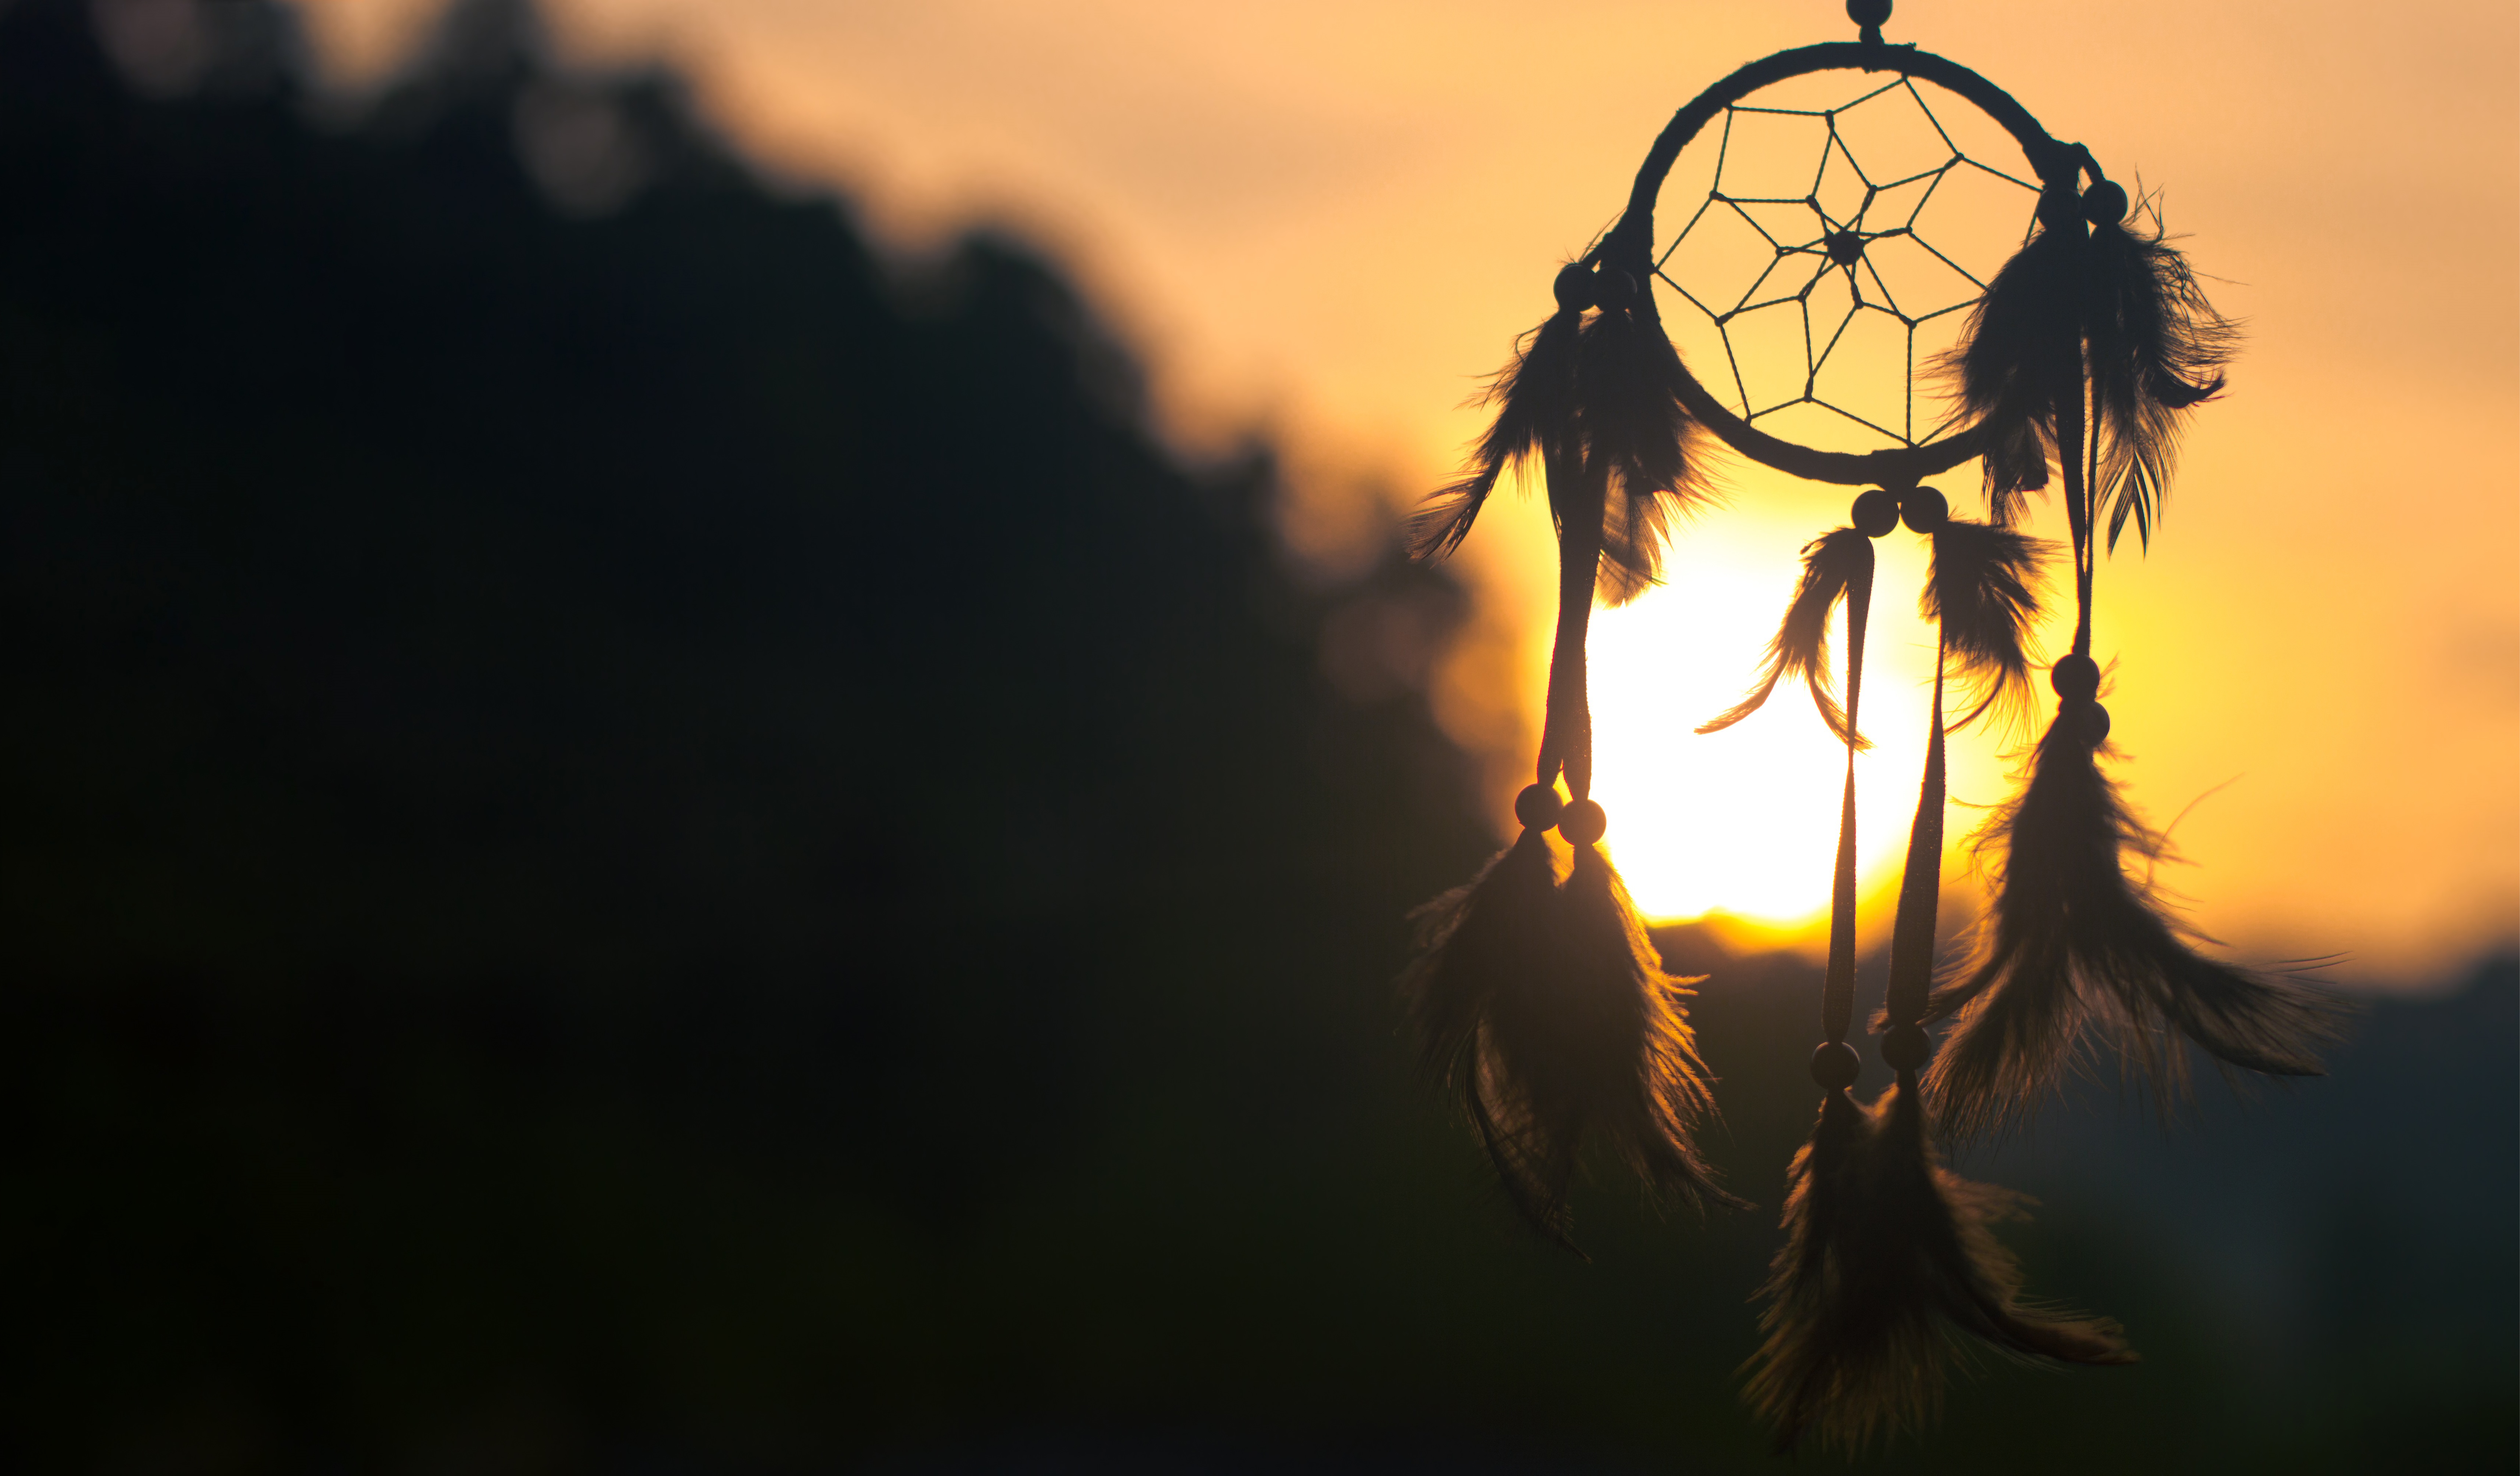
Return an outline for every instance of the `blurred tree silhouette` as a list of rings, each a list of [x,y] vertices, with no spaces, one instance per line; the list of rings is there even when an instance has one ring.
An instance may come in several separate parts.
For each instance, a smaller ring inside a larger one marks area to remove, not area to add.
[[[351,121],[308,94],[288,13],[260,0],[110,6],[21,0],[0,10],[0,569],[11,720],[0,731],[0,1077],[11,1121],[0,1307],[20,1371],[0,1394],[0,1461],[27,1469],[788,1470],[874,1459],[916,1468],[1328,1464],[1554,1469],[1645,1456],[1762,1470],[1761,1438],[1732,1403],[1768,1216],[1689,1229],[1616,1202],[1585,1209],[1598,1266],[1549,1258],[1482,1207],[1480,1166],[1405,1060],[1388,996],[1409,907],[1465,872],[1489,844],[1470,778],[1372,631],[1446,628],[1458,592],[1396,559],[1335,588],[1287,567],[1270,530],[1276,476],[1265,450],[1192,467],[1150,435],[1134,368],[1057,275],[1013,243],[981,236],[919,264],[883,260],[832,202],[767,189],[695,118],[666,74],[589,78],[552,66],[526,8],[464,4],[391,91]],[[2120,1382],[1999,1380],[1919,1461],[2010,1470],[2028,1433],[2090,1424],[2053,1467],[2362,1469],[2370,1453],[2509,1462],[2513,1435],[2508,966],[2454,1003],[2393,1014],[2378,1078],[2316,1150],[2253,1151],[2316,1303],[2273,1390],[2225,1300],[2187,1293],[2184,1243],[2059,1203],[2028,1249],[2035,1271],[2125,1315],[2154,1366]],[[1806,1111],[1803,965],[1733,960],[1700,1007],[1737,1187],[1768,1199]],[[2412,1198],[2319,1199],[2346,1151],[2396,1165]],[[2371,1263],[2484,1270],[2463,1278],[2363,1275]],[[2167,1193],[2139,1158],[2120,1191]]]
[[[1271,1065],[1250,1114],[1326,1110],[1350,1047],[1283,1020],[1378,1014],[1404,910],[1481,844],[1464,766],[1409,693],[1361,706],[1331,693],[1316,654],[1323,622],[1342,601],[1410,602],[1444,623],[1451,586],[1394,561],[1354,589],[1314,590],[1276,555],[1268,454],[1189,470],[1149,435],[1135,369],[1058,278],[1012,243],[980,237],[915,267],[881,263],[830,202],[774,196],[692,120],[666,76],[599,81],[556,74],[518,6],[460,7],[411,72],[354,127],[310,127],[279,12],[217,7],[175,100],[128,95],[78,8],[22,3],[0,15],[0,338],[14,685],[6,927],[22,1085],[46,1104],[47,1246],[76,1247],[39,1320],[69,1338],[20,1406],[40,1426],[101,1431],[162,1400],[197,1398],[337,1433],[526,1367],[620,1364],[621,1398],[645,1405],[631,1289],[666,1274],[642,1256],[752,1254],[679,1241],[678,1217],[715,1233],[791,1232],[715,1217],[700,1183],[651,1184],[653,1152],[879,1206],[941,1237],[987,1217],[1031,1174],[1061,1174],[1112,1109],[1105,1083],[1196,1064],[1146,1058],[1186,1039]]]

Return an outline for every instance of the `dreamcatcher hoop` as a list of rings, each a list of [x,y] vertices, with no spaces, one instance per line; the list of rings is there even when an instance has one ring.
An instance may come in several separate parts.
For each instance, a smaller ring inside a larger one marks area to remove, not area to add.
[[[1822,43],[1781,52],[1744,66],[1713,85],[1680,110],[1657,137],[1637,174],[1627,210],[1586,260],[1626,272],[1641,286],[1639,312],[1662,331],[1652,290],[1655,201],[1684,149],[1718,115],[1763,88],[1824,71],[1893,72],[1938,85],[1978,109],[2014,138],[2046,191],[2072,190],[2086,173],[2095,185],[2105,178],[2086,148],[2059,142],[2011,94],[1960,64],[1912,46],[1887,44],[1877,39]],[[1681,401],[1697,422],[1744,456],[1799,478],[1842,485],[1910,487],[1984,454],[1988,432],[1983,422],[1924,444],[1860,452],[1830,451],[1805,446],[1761,429],[1728,408],[1683,362],[1671,379]]]

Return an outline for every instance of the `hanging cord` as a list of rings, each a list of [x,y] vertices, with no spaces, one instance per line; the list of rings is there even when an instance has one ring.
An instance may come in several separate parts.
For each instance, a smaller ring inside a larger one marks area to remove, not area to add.
[[[1585,457],[1579,447],[1568,445],[1548,450],[1545,462],[1558,527],[1560,563],[1559,605],[1551,662],[1543,736],[1536,768],[1537,783],[1548,786],[1563,772],[1571,801],[1589,799],[1593,763],[1587,679],[1586,644],[1602,541],[1602,521],[1607,490],[1608,459]]]
[[[2092,607],[2098,547],[2096,528],[2102,490],[2099,485],[2102,407],[2089,326],[2078,316],[2073,353],[2076,367],[2074,433],[2080,455],[2066,451],[2060,418],[2059,453],[2066,481],[2075,550],[2078,615],[2073,656],[2091,657]],[[2116,191],[2123,216],[2124,190],[2108,184],[2089,150],[2075,144],[2059,200],[2067,203],[2048,220],[2047,229],[2066,231],[2074,246],[2076,281],[2086,280],[2092,267],[2092,217],[2079,186],[2087,173],[2096,191],[2103,187]],[[2048,215],[2048,198],[2042,195],[2043,219]],[[2089,293],[2079,299],[2089,313]]]
[[[1882,1049],[1885,1061],[1899,1072],[1903,1091],[1913,1092],[1915,1074],[1932,1051],[1921,1025],[1931,999],[1946,799],[1945,696],[1950,645],[1946,621],[1938,615],[1935,672],[1928,745],[1917,809],[1912,824],[1894,924],[1889,976],[1882,1018],[1888,1030]],[[1912,530],[1938,540],[1948,523],[1948,502],[1933,488],[1913,488],[1903,497],[1903,518]]]
[[[1932,977],[1946,789],[1944,723],[1945,650],[1938,637],[1931,730],[1918,806],[1912,832],[1895,925],[1884,1014],[1894,1037],[1902,1030],[1916,1030],[1926,1011]],[[1918,1063],[1902,1062],[1890,1042],[1885,1042],[1885,1056],[1905,1074]]]
[[[2071,345],[2058,345],[2055,398],[2058,462],[2063,480],[2076,577],[2077,620],[2072,651],[2051,668],[2050,683],[2060,699],[2059,716],[2074,712],[2090,745],[2096,747],[2108,735],[2109,717],[2096,701],[2098,667],[2092,656],[2099,465],[2098,404],[2085,329],[2077,314]],[[2069,173],[2061,190],[2052,186],[2041,201],[2042,229],[2061,233],[2074,251],[2074,274],[2078,280],[2089,256],[2089,232],[2074,186],[2077,176]],[[2071,359],[2071,394],[2066,393],[2066,361]]]
[[[2094,533],[2098,495],[2099,436],[2097,432],[2096,405],[2089,402],[2089,372],[2076,389],[2078,412],[2073,430],[2083,445],[2079,476],[2069,470],[2067,490],[2069,503],[2080,510],[2074,521],[2078,609],[2078,619],[2073,654],[2090,657],[2097,543]]]
[[[1822,996],[1823,1041],[1814,1054],[1810,1070],[1816,1083],[1833,1094],[1853,1085],[1860,1072],[1860,1055],[1845,1042],[1853,1021],[1856,987],[1857,834],[1855,757],[1862,744],[1859,725],[1864,654],[1875,565],[1870,544],[1898,526],[1900,515],[1897,494],[1876,488],[1856,498],[1849,519],[1865,537],[1862,559],[1852,562],[1845,585],[1847,648],[1847,675],[1844,734],[1847,754],[1839,834],[1832,882],[1829,952]]]
[[[1867,556],[1848,578],[1846,598],[1847,663],[1846,764],[1839,837],[1832,887],[1830,953],[1823,999],[1823,1023],[1827,1042],[1842,1043],[1852,1026],[1856,975],[1857,828],[1855,759],[1860,746],[1860,706],[1869,604],[1874,575],[1874,560]],[[1884,488],[1863,493],[1852,508],[1851,522],[1870,540],[1877,541],[1899,525],[1897,495]]]
[[[1823,997],[1823,1021],[1826,1041],[1841,1044],[1852,1026],[1855,989],[1856,864],[1857,823],[1855,770],[1863,658],[1872,573],[1868,566],[1857,581],[1851,582],[1847,598],[1848,679],[1846,765],[1838,844],[1833,877],[1829,959]]]
[[[2077,623],[2073,654],[2089,657],[2091,645],[2098,440],[2085,335],[2077,313],[2070,342],[2055,345],[2050,393],[2055,412],[2056,448],[2073,549],[2077,588]],[[2088,253],[2089,230],[2075,186],[2079,176],[2069,171],[2044,191],[2038,212],[2043,230],[2057,235],[2069,246],[2068,280],[2080,281]]]

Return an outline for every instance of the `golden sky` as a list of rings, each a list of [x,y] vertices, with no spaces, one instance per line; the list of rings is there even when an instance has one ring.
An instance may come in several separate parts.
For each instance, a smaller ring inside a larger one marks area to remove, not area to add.
[[[2416,979],[2513,934],[2520,912],[2520,6],[2481,3],[1900,0],[1888,37],[1939,52],[2003,84],[2060,138],[2089,145],[2112,176],[2160,191],[2169,225],[2249,337],[2227,396],[2200,412],[2152,552],[2127,544],[2098,576],[2097,654],[2120,662],[2110,701],[2128,792],[2157,824],[2181,813],[2179,888],[2205,928],[2257,959],[2349,953],[2346,981]],[[1645,147],[1679,105],[1735,66],[1778,48],[1852,37],[1838,0],[1661,1],[1544,7],[1466,0],[552,0],[566,48],[590,60],[667,55],[693,72],[711,115],[786,177],[844,187],[884,236],[914,247],[976,220],[1012,225],[1061,257],[1152,362],[1170,428],[1192,446],[1261,427],[1292,448],[1300,491],[1289,539],[1333,564],[1408,499],[1442,482],[1481,422],[1461,403],[1548,311],[1551,273],[1617,214]],[[1596,621],[1595,683],[1611,847],[1649,912],[1807,921],[1824,902],[1839,759],[1803,701],[1784,700],[1726,736],[1688,733],[1738,693],[1791,588],[1799,544],[1843,519],[1847,495],[1732,461],[1728,508],[1682,538],[1662,591]],[[1465,556],[1488,623],[1439,679],[1438,709],[1458,738],[1497,753],[1501,822],[1538,707],[1552,572],[1545,518],[1501,498]],[[1927,630],[1910,615],[1922,556],[1893,537],[1874,604],[1862,830],[1873,886],[1895,870],[1922,752]],[[311,0],[315,37],[344,77],[374,74],[431,0]],[[1971,732],[1953,745],[1954,798],[1988,804],[2005,793],[2000,743]],[[1941,481],[1968,509],[1973,470]]]

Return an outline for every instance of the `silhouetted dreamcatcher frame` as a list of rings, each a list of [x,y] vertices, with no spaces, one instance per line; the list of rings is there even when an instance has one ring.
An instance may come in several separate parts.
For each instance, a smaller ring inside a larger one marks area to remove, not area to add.
[[[1707,125],[1764,88],[1830,70],[1893,71],[1906,79],[1931,82],[1978,109],[2014,139],[2043,186],[2088,169],[2095,182],[2101,177],[2085,150],[2057,142],[2010,94],[1966,67],[1915,48],[1875,41],[1822,43],[1778,53],[1745,66],[1713,85],[1680,111],[1654,142],[1636,177],[1625,216],[1598,248],[1599,260],[1644,283],[1658,278],[1683,293],[1687,289],[1663,274],[1663,260],[1652,249],[1655,205],[1676,161]],[[1747,458],[1803,479],[1854,486],[1912,485],[1981,456],[1988,428],[1981,423],[1925,442],[1860,453],[1822,450],[1775,436],[1733,412],[1704,386],[1684,361],[1675,381],[1681,401],[1698,423]],[[1660,324],[1648,290],[1642,310]]]

